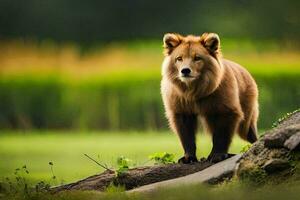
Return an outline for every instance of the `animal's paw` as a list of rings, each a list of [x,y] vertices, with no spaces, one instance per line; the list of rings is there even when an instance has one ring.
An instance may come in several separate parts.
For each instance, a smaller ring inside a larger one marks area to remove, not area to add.
[[[221,153],[212,153],[208,156],[207,160],[210,162],[215,163],[222,161],[231,157],[235,155],[236,154]]]
[[[187,164],[191,163],[198,162],[197,158],[195,156],[191,156],[185,157],[185,156],[181,158],[178,160],[178,163]]]

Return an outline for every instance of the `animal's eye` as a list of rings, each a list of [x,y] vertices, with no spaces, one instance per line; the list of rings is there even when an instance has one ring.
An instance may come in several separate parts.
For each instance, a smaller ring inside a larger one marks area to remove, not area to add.
[[[195,56],[194,59],[194,61],[200,61],[202,58],[199,56]]]
[[[177,56],[179,57],[176,57],[176,61],[182,61],[183,60],[181,56]]]

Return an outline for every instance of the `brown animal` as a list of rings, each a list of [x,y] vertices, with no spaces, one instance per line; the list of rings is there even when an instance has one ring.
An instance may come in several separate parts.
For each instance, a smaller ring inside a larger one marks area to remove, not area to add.
[[[257,140],[258,98],[258,92],[256,83],[247,70],[236,63],[222,58],[220,47],[220,40],[217,34],[213,33],[205,33],[200,36],[189,35],[185,37],[178,34],[167,33],[163,38],[165,58],[162,67],[162,71],[161,92],[166,113],[171,129],[178,134],[184,150],[184,157],[180,158],[179,162],[184,163],[197,162],[196,151],[195,135],[197,127],[198,117],[212,135],[213,147],[208,159],[212,162],[218,162],[229,157],[228,151],[234,131],[239,133],[240,137],[252,143]]]

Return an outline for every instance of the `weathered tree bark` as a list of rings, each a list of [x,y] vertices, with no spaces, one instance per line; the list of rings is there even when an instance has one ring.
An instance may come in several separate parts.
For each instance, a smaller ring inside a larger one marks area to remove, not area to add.
[[[131,190],[130,190],[126,193],[150,193],[158,189],[165,188],[169,188],[176,187],[184,185],[191,185],[203,183],[215,184],[220,182],[227,178],[231,178],[232,177],[234,173],[236,168],[237,162],[240,159],[241,155],[239,154],[228,159],[213,165],[201,171],[192,174],[177,178],[169,180],[159,182],[147,185]]]
[[[198,163],[188,164],[174,164],[160,165],[141,167],[130,169],[124,175],[117,177],[113,171],[106,171],[100,174],[91,176],[82,180],[72,183],[52,188],[52,192],[57,192],[69,190],[92,190],[103,191],[112,184],[116,185],[120,185],[124,186],[126,190],[153,183],[171,179],[188,175],[202,170],[212,165],[212,163],[203,161]]]

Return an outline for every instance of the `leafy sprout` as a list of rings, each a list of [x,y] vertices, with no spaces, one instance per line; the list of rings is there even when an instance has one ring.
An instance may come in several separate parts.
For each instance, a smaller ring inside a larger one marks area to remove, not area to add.
[[[52,178],[54,181],[56,178],[56,177],[53,170],[53,162],[49,162],[50,168],[51,168]]]
[[[240,152],[240,153],[244,153],[250,149],[252,145],[253,144],[248,144],[244,146],[243,147]]]
[[[118,168],[116,170],[116,175],[119,176],[123,175],[125,173],[129,170],[129,165],[131,162],[131,160],[123,156],[121,156],[117,158],[117,164]]]
[[[175,156],[175,155],[170,153],[164,152],[158,152],[160,153],[155,153],[149,156],[149,159],[155,161],[155,164],[171,164],[176,162],[174,160]]]

